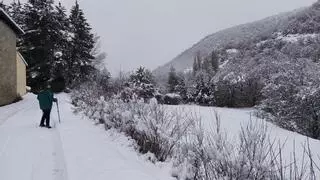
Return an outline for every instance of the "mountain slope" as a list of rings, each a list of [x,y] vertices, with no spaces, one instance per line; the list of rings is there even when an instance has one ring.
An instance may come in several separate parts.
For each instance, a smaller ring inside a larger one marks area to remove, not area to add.
[[[180,71],[188,69],[194,70],[190,78],[185,78],[187,96],[192,102],[201,103],[208,97],[213,97],[214,105],[224,107],[246,107],[259,106],[261,110],[270,115],[270,119],[280,126],[287,129],[298,132],[316,139],[320,139],[320,128],[318,115],[310,115],[319,111],[320,101],[318,102],[320,95],[319,89],[320,85],[320,0],[309,7],[276,16],[260,21],[225,30],[209,36],[197,44],[180,55],[170,63],[156,70],[156,75],[165,75],[171,65]],[[196,54],[196,61],[193,67],[193,59]],[[215,63],[220,66],[213,70]]]
[[[175,67],[178,71],[182,71],[191,67],[192,67],[194,55],[198,52],[204,57],[211,53],[213,49],[217,49],[222,48],[226,46],[231,46],[257,40],[271,36],[274,32],[281,31],[287,27],[288,27],[290,20],[291,19],[304,13],[308,11],[308,8],[302,8],[295,11],[284,13],[274,16],[258,21],[246,24],[241,25],[224,30],[218,32],[208,36],[203,39],[192,47],[188,49],[179,55],[168,63],[154,70],[155,75],[166,75],[169,71],[171,66]]]

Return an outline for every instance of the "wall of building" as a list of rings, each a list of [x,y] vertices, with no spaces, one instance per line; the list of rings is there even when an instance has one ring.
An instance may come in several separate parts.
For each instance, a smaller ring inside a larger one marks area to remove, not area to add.
[[[17,77],[16,44],[16,36],[14,32],[2,21],[0,19],[0,106],[3,105],[13,102],[17,97]]]
[[[22,59],[21,60],[21,56],[17,53],[16,57],[17,69],[17,94],[20,96],[22,96],[26,94],[26,66]]]

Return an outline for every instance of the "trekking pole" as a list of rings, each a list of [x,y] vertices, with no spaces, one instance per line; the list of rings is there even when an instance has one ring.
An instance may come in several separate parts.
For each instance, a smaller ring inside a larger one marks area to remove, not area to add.
[[[61,123],[61,121],[59,108],[58,101],[56,102],[58,115],[59,123],[60,125]]]

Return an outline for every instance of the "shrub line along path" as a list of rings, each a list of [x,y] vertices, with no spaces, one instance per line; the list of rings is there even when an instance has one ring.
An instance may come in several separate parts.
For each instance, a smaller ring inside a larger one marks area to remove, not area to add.
[[[122,135],[115,135],[113,131],[107,132],[98,126],[96,126],[90,121],[77,115],[73,114],[68,95],[63,94],[58,97],[60,101],[60,110],[63,124],[59,125],[55,106],[52,110],[52,125],[56,127],[50,130],[38,127],[39,121],[41,114],[35,95],[27,94],[22,101],[8,106],[0,107],[0,179],[7,180],[91,180],[119,179],[120,180],[171,180],[169,168],[165,167],[161,168],[149,162],[135,152],[132,147],[128,147],[129,141]]]

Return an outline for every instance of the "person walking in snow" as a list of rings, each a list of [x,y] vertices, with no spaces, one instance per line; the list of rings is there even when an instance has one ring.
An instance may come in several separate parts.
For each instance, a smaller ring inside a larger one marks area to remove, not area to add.
[[[50,129],[51,128],[50,123],[50,115],[53,103],[53,102],[57,102],[57,100],[54,96],[51,90],[49,89],[51,88],[49,84],[47,87],[47,88],[41,91],[40,92],[37,96],[37,98],[39,102],[40,108],[43,112],[42,119],[41,117],[40,127],[46,127]]]

